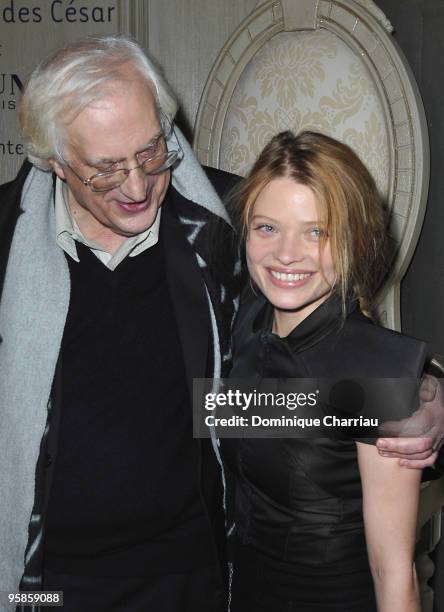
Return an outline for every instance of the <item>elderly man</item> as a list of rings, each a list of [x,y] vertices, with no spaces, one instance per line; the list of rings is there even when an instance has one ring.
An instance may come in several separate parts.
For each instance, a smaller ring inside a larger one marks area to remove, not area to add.
[[[65,612],[96,612],[113,610],[179,612],[219,612],[226,609],[222,486],[217,447],[192,438],[191,394],[193,377],[224,377],[230,365],[230,331],[236,309],[239,272],[229,221],[215,191],[179,131],[169,127],[177,106],[160,71],[135,43],[124,38],[104,37],[66,46],[32,73],[21,103],[20,120],[30,162],[22,168],[16,180],[0,188],[0,361],[1,456],[0,479],[0,591],[63,591]],[[402,451],[421,465],[431,462],[433,440],[388,441],[387,453]],[[209,176],[220,193],[227,187],[229,176],[214,172]],[[442,399],[428,403],[442,414]]]
[[[1,188],[0,328],[1,338],[0,591],[64,591],[64,610],[78,612],[119,610],[176,612],[225,611],[224,526],[220,468],[210,442],[192,439],[192,378],[225,375],[230,359],[229,337],[237,299],[238,271],[228,219],[215,191],[178,130],[170,130],[177,105],[160,71],[133,41],[117,37],[102,37],[67,46],[34,70],[21,101],[20,120],[31,164],[25,164],[15,181]],[[226,248],[214,254],[214,230]],[[211,178],[225,186],[217,174]]]

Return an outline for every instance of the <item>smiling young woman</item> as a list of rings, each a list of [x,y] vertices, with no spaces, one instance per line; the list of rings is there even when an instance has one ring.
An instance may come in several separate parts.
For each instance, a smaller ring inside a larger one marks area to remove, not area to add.
[[[298,136],[285,131],[272,139],[232,198],[232,211],[245,247],[248,269],[256,295],[247,299],[236,322],[232,379],[295,378],[335,379],[420,377],[426,356],[424,343],[379,327],[369,317],[373,297],[386,270],[387,239],[384,210],[375,185],[367,169],[350,148],[326,136],[308,131]],[[362,436],[326,438],[323,431],[317,439],[222,439],[222,455],[234,479],[235,551],[231,611],[236,612],[317,612],[419,612],[419,600],[413,556],[420,472],[401,468],[396,460],[381,458],[370,440],[362,440]]]
[[[315,242],[319,261],[325,271],[334,262],[334,282],[330,289],[341,297],[343,304],[352,287],[360,303],[361,309],[367,311],[370,307],[371,299],[387,269],[386,255],[388,248],[386,233],[386,218],[376,186],[369,172],[354,152],[348,147],[326,135],[305,131],[296,137],[290,132],[282,132],[272,139],[262,152],[249,174],[233,195],[230,202],[231,211],[247,248],[247,253],[251,250],[250,241],[255,242],[255,219],[264,208],[279,216],[286,214],[284,225],[290,220],[290,225],[298,220],[291,215],[299,215],[306,226],[306,243]],[[274,228],[265,223],[262,232],[273,232]],[[301,210],[301,203],[307,210]]]
[[[288,177],[280,177],[273,180],[264,187],[257,198],[251,218],[246,249],[248,268],[252,279],[260,290],[275,307],[274,320],[274,330],[281,336],[285,336],[331,294],[335,281],[335,272],[329,239],[318,217],[316,199],[312,190],[306,185],[299,183]],[[321,238],[323,243],[320,249]]]

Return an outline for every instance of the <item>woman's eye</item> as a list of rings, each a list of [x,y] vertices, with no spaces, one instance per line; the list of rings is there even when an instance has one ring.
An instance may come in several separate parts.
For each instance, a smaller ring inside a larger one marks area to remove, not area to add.
[[[258,224],[254,229],[258,230],[263,233],[270,233],[274,231],[274,227],[269,224]]]
[[[310,228],[309,233],[310,237],[316,240],[317,240],[324,236],[325,234],[323,230],[317,227],[315,227],[311,229]]]

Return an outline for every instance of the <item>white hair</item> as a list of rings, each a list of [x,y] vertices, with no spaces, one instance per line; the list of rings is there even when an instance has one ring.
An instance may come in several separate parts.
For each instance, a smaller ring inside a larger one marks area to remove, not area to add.
[[[37,66],[31,74],[24,90],[19,109],[19,120],[29,160],[38,167],[44,170],[50,170],[49,157],[63,162],[63,128],[75,118],[85,107],[107,95],[115,84],[126,84],[129,79],[127,66],[132,67],[132,77],[135,71],[146,81],[155,95],[157,107],[171,122],[177,111],[177,102],[160,66],[134,41],[125,36],[107,36],[89,37],[61,48]]]

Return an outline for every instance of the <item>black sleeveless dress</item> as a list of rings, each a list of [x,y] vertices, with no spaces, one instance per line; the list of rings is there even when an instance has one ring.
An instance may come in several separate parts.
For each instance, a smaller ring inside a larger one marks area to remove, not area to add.
[[[225,439],[221,441],[222,455],[234,487],[232,514],[235,524],[231,605],[231,612],[375,612],[376,608],[373,584],[367,557],[362,511],[362,493],[355,440],[351,439]],[[239,318],[235,335],[235,348],[232,378],[260,378],[369,377],[415,378],[421,375],[426,356],[426,344],[372,324],[359,310],[354,300],[348,302],[345,322],[341,315],[341,304],[337,298],[331,298],[320,306],[283,340],[271,332],[272,309],[265,301],[256,299],[247,304]]]

